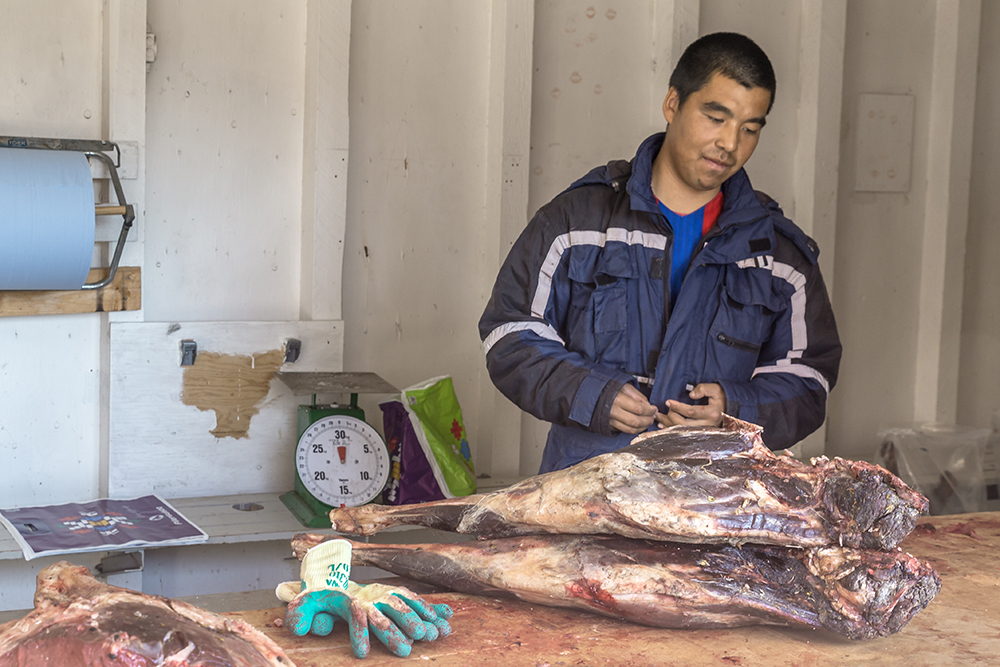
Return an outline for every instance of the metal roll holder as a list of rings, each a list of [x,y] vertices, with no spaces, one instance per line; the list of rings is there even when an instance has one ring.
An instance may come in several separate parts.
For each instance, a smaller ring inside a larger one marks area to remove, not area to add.
[[[108,169],[117,200],[119,205],[95,205],[95,215],[123,215],[123,224],[108,270],[108,274],[102,281],[81,285],[80,290],[96,290],[110,285],[115,276],[127,236],[135,218],[133,206],[126,201],[117,170],[121,162],[121,152],[117,143],[100,140],[60,139],[25,137],[0,137],[0,148],[15,148],[57,150],[81,152],[88,158],[94,158],[102,162]],[[113,150],[117,156],[114,162],[106,153]]]

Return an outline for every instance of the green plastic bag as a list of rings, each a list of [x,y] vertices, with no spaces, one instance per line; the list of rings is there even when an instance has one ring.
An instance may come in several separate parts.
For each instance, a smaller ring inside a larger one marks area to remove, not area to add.
[[[474,468],[471,459],[471,453],[465,430],[460,406],[450,376],[440,376],[402,390],[401,398],[422,449],[442,493],[448,498],[475,494],[477,489]]]

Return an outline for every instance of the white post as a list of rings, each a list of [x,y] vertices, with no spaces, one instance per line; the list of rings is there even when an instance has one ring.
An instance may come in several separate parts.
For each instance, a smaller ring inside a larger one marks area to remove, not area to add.
[[[342,277],[346,214],[349,127],[348,90],[351,13],[351,0],[309,0],[307,10],[303,155],[302,221],[300,299],[300,319],[305,320],[339,320],[342,316]]]
[[[846,30],[846,0],[803,0],[801,17],[799,79],[800,91],[797,144],[794,159],[795,223],[816,240],[821,250],[820,265],[828,290],[832,296],[837,205],[844,51]],[[825,450],[826,424],[797,446],[797,453],[806,458],[822,455]]]
[[[981,0],[937,0],[930,116],[928,135],[928,167],[921,269],[914,406],[914,420],[920,422],[934,421],[952,423],[956,420],[963,291],[963,270],[968,219],[973,124],[981,11]]]
[[[494,0],[491,4],[491,14],[487,126],[487,180],[484,205],[483,304],[487,301],[500,266],[527,221],[528,169],[530,130],[534,3],[530,0]],[[521,430],[521,411],[500,394],[489,378],[483,361],[481,372],[479,426],[477,437],[477,468],[496,477],[515,477],[519,473]]]
[[[145,63],[146,41],[146,4],[120,0],[110,0],[105,4],[103,13],[102,66],[103,96],[102,139],[128,145],[123,152],[135,146],[135,172],[127,173],[124,159],[119,174],[127,201],[134,206],[135,218],[121,260],[120,266],[143,266],[143,220],[145,187],[145,110],[146,76]],[[142,317],[141,311],[100,314],[100,359],[101,375],[99,387],[99,447],[98,490],[102,496],[108,493],[110,432],[110,322],[137,320]],[[121,230],[122,220],[117,216],[97,219],[96,240],[115,243]],[[107,267],[111,252],[97,252],[102,264]]]
[[[652,56],[653,68],[650,95],[651,104],[650,113],[650,131],[662,131],[665,126],[662,109],[662,104],[668,90],[670,76],[685,48],[699,37],[700,0],[653,0],[653,52]]]

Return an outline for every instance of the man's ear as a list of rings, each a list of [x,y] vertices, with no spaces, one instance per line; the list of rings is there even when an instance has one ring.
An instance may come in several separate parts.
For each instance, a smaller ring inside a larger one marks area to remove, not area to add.
[[[676,88],[670,87],[663,103],[663,111],[664,117],[667,123],[671,123],[680,105],[679,97],[679,93]]]

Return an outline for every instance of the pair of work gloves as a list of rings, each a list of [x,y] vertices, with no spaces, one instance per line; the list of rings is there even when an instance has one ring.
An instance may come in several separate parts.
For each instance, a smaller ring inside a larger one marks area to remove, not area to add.
[[[405,657],[410,654],[413,641],[431,641],[450,635],[451,629],[447,619],[452,616],[451,608],[443,604],[432,605],[405,587],[376,584],[363,585],[350,581],[351,543],[345,540],[331,540],[315,546],[304,555],[300,570],[301,582],[285,582],[276,588],[277,597],[288,604],[284,625],[294,634],[300,636],[310,633],[320,636],[330,635],[337,618],[347,621],[352,649],[356,658],[366,658],[370,649],[370,632],[396,656]]]

